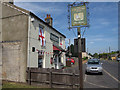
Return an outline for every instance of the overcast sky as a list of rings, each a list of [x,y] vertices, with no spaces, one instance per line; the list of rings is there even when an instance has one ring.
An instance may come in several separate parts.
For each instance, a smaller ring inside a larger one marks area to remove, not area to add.
[[[82,28],[82,34],[85,29],[85,32],[83,37],[86,38],[86,50],[88,47],[88,52],[92,53],[98,52],[96,53],[108,52],[109,48],[110,47],[112,51],[118,50],[118,3],[114,2],[115,3],[111,2],[108,3],[104,2],[90,2],[89,5],[89,9],[90,15],[89,20],[90,18],[90,27],[88,28]],[[77,29],[74,29],[70,31],[68,29],[68,21],[67,17],[68,13],[68,7],[67,9],[68,2],[33,2],[29,3],[29,2],[18,2],[14,4],[16,5],[23,8],[28,10],[32,12],[42,19],[43,21],[46,16],[46,14],[51,14],[51,15],[53,19],[53,27],[56,28],[56,29],[67,37],[66,40],[66,46],[68,46],[68,39],[70,39],[72,44],[74,43],[74,38],[77,38]]]

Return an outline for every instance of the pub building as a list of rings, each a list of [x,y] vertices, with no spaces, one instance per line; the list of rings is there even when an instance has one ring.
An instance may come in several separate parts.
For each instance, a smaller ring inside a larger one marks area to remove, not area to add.
[[[53,27],[53,20],[50,14],[47,14],[45,20],[40,19],[40,18],[33,13],[29,11],[19,7],[15,5],[11,1],[9,2],[0,2],[0,5],[2,5],[2,30],[0,30],[1,34],[0,32],[0,48],[2,51],[2,76],[4,80],[16,81],[21,82],[26,82],[26,72],[27,68],[49,68],[60,69],[64,66],[66,66],[65,46],[65,38],[67,37],[54,28]]]
[[[66,65],[65,59],[66,61],[65,52],[65,39],[66,37],[62,34],[56,30],[52,27],[53,21],[53,20],[50,15],[51,14],[47,14],[47,17],[45,18],[45,22],[53,29],[50,33],[49,31],[50,37],[48,37],[45,35],[45,31],[46,33],[45,29],[42,28],[42,26],[39,26],[39,39],[37,40],[40,40],[42,48],[43,49],[39,50],[37,48],[38,54],[38,68],[49,68],[48,65],[49,64],[50,64],[50,68],[59,69],[60,69],[64,66]],[[49,59],[49,61],[50,63],[47,62],[46,64],[44,61],[48,61],[44,59]],[[50,48],[51,46],[49,48],[49,45],[52,45],[52,48]],[[47,51],[46,49],[51,49]],[[48,38],[50,39],[50,41],[47,39]]]

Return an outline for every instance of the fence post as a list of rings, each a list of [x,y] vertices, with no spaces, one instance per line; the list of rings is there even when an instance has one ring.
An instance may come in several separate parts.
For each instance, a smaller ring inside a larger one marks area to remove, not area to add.
[[[52,87],[52,71],[50,69],[49,76],[49,83],[51,89]]]
[[[72,90],[74,87],[74,81],[75,75],[76,74],[72,73]]]
[[[28,84],[31,85],[31,69],[29,67],[28,72]]]

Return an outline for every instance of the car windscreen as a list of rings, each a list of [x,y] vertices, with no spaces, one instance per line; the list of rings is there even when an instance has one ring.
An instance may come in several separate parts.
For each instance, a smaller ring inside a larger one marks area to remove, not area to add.
[[[88,64],[99,64],[99,61],[97,60],[92,60],[88,61]]]

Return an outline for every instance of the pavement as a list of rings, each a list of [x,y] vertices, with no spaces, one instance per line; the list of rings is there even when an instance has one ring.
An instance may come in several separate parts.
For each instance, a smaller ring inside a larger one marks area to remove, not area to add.
[[[120,78],[118,81],[118,73],[120,75],[118,72],[118,65],[119,67],[120,69],[120,65],[117,64],[119,63],[117,62],[105,60],[101,60],[101,61],[103,64],[103,75],[95,74],[90,74],[86,75],[85,72],[85,64],[83,64],[83,76],[84,84],[84,88],[118,88],[118,85],[120,85]]]

